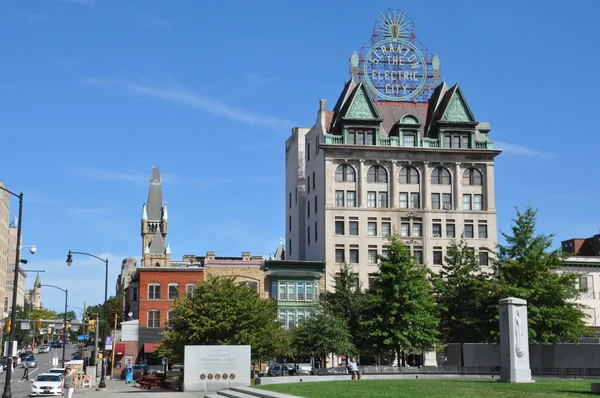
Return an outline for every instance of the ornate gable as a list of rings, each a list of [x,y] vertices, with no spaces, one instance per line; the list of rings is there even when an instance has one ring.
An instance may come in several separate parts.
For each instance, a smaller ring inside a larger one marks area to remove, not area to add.
[[[442,122],[474,122],[475,119],[465,99],[459,86],[456,85],[449,102],[445,109],[441,119]]]
[[[351,101],[347,111],[344,116],[347,119],[359,119],[376,120],[380,119],[379,114],[366,91],[366,90],[361,82],[357,87]]]

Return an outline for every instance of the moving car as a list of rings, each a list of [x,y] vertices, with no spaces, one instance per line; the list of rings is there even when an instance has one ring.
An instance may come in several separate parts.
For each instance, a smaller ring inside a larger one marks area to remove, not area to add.
[[[37,376],[32,382],[32,387],[31,396],[38,396],[45,395],[43,396],[54,395],[63,395],[61,386],[62,378],[59,374],[44,373]]]
[[[37,367],[37,360],[32,356],[31,356],[23,359],[22,363],[22,367]]]
[[[50,352],[51,348],[47,345],[43,345],[39,347],[38,352],[39,353],[46,353]]]

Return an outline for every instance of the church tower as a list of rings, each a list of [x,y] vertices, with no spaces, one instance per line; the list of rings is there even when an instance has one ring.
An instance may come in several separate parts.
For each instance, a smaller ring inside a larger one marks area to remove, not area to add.
[[[170,266],[170,249],[166,241],[166,236],[168,232],[168,216],[166,204],[162,200],[162,188],[159,169],[153,166],[148,199],[147,203],[144,203],[141,224],[142,250],[142,267],[161,267]]]
[[[32,293],[31,302],[34,309],[38,309],[41,308],[41,281],[40,274],[38,273],[35,280],[33,288],[31,291]]]

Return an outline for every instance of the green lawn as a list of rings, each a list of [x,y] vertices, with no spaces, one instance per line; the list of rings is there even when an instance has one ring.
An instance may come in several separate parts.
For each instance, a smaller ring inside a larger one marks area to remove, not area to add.
[[[262,389],[308,398],[355,397],[384,398],[391,397],[441,397],[445,398],[456,397],[464,398],[473,397],[501,397],[505,398],[518,397],[579,397],[590,394],[590,383],[599,380],[548,379],[526,384],[520,384],[500,383],[495,380],[455,380],[373,380],[321,382],[268,385],[255,387]]]

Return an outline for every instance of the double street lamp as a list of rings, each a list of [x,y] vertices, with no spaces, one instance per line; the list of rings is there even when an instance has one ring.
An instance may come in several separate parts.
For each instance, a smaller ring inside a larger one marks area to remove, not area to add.
[[[65,294],[65,304],[63,320],[63,337],[62,358],[62,367],[65,368],[65,355],[67,336],[67,311],[68,303],[68,289],[63,289],[57,286],[48,284],[38,284],[38,287],[42,288],[42,286],[54,288],[63,291]]]
[[[104,312],[103,335],[104,349],[102,361],[101,378],[98,387],[99,390],[103,390],[106,389],[106,368],[106,339],[107,335],[108,309],[107,305],[108,295],[108,259],[103,259],[95,255],[89,253],[81,252],[77,252],[69,250],[66,262],[68,266],[71,266],[73,262],[72,257],[73,254],[84,255],[95,258],[105,263],[106,270],[105,273],[105,292],[103,312]],[[17,300],[14,297],[13,300]],[[20,224],[20,218],[19,221]]]

